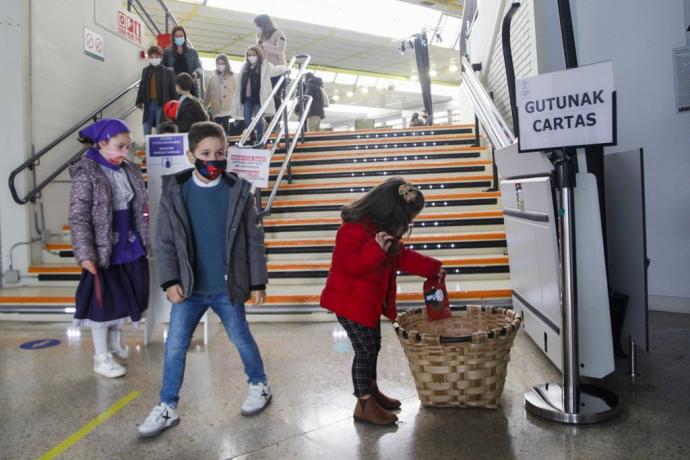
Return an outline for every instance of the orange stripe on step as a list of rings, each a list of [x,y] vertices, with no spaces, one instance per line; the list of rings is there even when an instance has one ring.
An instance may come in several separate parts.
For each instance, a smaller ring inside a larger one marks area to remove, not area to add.
[[[508,257],[496,257],[492,258],[441,259],[444,266],[468,266],[477,265],[481,266],[490,265],[497,265],[508,264]],[[328,262],[312,262],[310,263],[269,263],[268,267],[270,271],[297,271],[308,270],[329,269],[332,263]]]
[[[34,296],[28,296],[24,297],[20,296],[6,296],[0,297],[0,304],[16,304],[14,303],[23,304],[71,304],[75,303],[75,297],[56,297]]]
[[[407,244],[414,244],[434,242],[475,241],[498,240],[505,240],[506,236],[505,232],[491,232],[489,233],[466,234],[452,235],[435,235],[413,234],[410,239],[403,240]],[[334,238],[328,239],[312,239],[290,240],[265,240],[266,247],[286,247],[309,246],[328,246],[334,244]]]
[[[46,249],[50,251],[55,251],[72,250],[72,248],[71,244],[65,243],[49,243],[47,244],[46,245]]]
[[[29,273],[81,273],[82,268],[77,266],[31,266],[28,270]]]

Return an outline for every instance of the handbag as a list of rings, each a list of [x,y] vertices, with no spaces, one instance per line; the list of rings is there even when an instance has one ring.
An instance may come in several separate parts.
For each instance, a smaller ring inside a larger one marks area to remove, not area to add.
[[[423,287],[424,298],[426,306],[428,320],[433,321],[448,318],[451,316],[450,306],[445,283],[445,274],[441,275],[443,276],[430,278],[425,280]]]

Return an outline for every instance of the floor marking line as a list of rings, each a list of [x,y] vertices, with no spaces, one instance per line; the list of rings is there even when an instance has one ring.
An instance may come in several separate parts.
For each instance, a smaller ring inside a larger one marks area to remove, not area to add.
[[[64,452],[100,425],[106,421],[122,409],[133,400],[139,397],[141,393],[138,391],[132,391],[132,392],[111,406],[66,439],[41,456],[39,460],[50,460],[55,458]]]

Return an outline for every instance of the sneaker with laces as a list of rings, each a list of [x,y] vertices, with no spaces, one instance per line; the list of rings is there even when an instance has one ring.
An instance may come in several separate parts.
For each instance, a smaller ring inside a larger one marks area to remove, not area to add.
[[[110,353],[99,355],[94,355],[94,371],[99,374],[109,378],[115,378],[120,377],[126,374],[126,368],[124,367],[114,359]]]
[[[158,435],[165,429],[176,425],[181,421],[176,409],[164,403],[161,403],[154,407],[148,416],[142,424],[138,426],[138,432],[141,437],[153,437]]]
[[[257,414],[260,412],[271,402],[272,396],[270,388],[267,384],[261,383],[256,384],[250,384],[249,387],[247,397],[241,408],[242,415],[249,416]]]

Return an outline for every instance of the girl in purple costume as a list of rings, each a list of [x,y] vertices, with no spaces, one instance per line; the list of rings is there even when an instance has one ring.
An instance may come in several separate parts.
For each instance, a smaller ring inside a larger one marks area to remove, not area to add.
[[[148,263],[146,255],[149,245],[149,234],[147,216],[147,200],[145,184],[138,167],[125,160],[131,140],[130,130],[123,121],[116,119],[102,119],[79,132],[80,141],[91,145],[84,157],[70,167],[69,171],[73,181],[70,198],[69,219],[74,256],[77,262],[83,269],[76,295],[75,325],[91,326],[95,350],[94,371],[107,377],[120,377],[127,371],[112,355],[124,360],[129,356],[123,341],[121,327],[128,319],[137,324],[147,307],[149,291]]]

